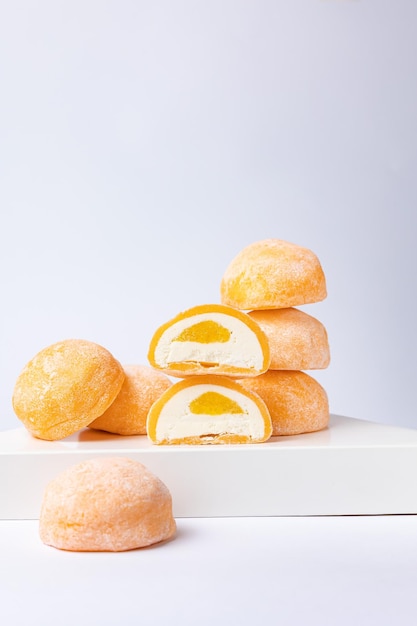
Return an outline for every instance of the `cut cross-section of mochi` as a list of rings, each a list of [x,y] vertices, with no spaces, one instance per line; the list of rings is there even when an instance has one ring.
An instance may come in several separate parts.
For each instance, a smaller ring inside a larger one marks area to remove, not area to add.
[[[156,444],[202,444],[259,443],[268,440],[272,432],[272,422],[266,405],[258,395],[245,389],[236,382],[222,376],[208,375],[204,377],[190,377],[172,385],[152,406],[147,417],[147,433],[151,441]]]
[[[239,377],[259,375],[268,369],[270,362],[270,353],[268,339],[258,324],[247,314],[225,305],[215,304],[198,305],[181,313],[157,329],[150,343],[148,358],[151,365],[169,375],[181,377],[192,375],[220,374],[235,377]]]

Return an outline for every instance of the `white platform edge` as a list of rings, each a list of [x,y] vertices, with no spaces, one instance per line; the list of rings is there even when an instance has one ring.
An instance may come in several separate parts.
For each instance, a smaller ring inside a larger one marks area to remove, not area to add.
[[[62,441],[48,442],[35,439],[23,428],[0,432],[0,519],[38,519],[44,490],[48,482],[64,469],[83,460],[99,456],[127,456],[141,462],[162,479],[171,491],[175,517],[294,516],[321,515],[417,514],[417,431],[332,415],[329,428],[321,432],[291,437],[274,438],[263,444],[225,446],[154,446],[144,437],[121,437],[87,429]]]

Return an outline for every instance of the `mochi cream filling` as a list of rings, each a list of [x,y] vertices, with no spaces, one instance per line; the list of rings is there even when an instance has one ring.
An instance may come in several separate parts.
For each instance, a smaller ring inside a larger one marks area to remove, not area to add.
[[[160,368],[168,367],[171,363],[188,362],[205,363],[209,365],[227,364],[233,366],[259,370],[263,368],[264,358],[262,347],[256,334],[240,320],[232,316],[214,312],[206,314],[199,314],[177,322],[165,330],[158,343],[155,350],[155,361]],[[217,341],[196,341],[178,340],[182,333],[192,325],[210,321],[218,324],[229,331],[229,337],[226,342],[223,336]]]
[[[256,403],[250,398],[236,391],[221,386],[217,387],[206,384],[199,384],[183,389],[169,399],[160,411],[156,426],[156,437],[157,441],[178,439],[186,437],[194,437],[209,438],[223,433],[247,436],[252,439],[259,440],[265,436],[265,425],[263,417]],[[203,394],[214,392],[224,396],[226,406],[228,401],[235,407],[232,412],[216,413],[212,411],[206,413],[193,411],[193,403],[197,402]]]

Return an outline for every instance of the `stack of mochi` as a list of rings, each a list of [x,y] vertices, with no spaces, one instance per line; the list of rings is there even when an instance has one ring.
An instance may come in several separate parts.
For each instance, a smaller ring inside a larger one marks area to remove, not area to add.
[[[170,376],[182,378],[180,382],[174,383],[152,406],[147,417],[147,434],[154,444],[222,444],[259,443],[268,440],[272,432],[272,424],[268,409],[261,398],[235,380],[250,379],[266,372],[270,364],[270,353],[268,339],[260,326],[245,313],[227,305],[217,304],[203,304],[182,312],[157,329],[150,343],[148,358],[151,366]]]
[[[330,355],[327,331],[320,321],[296,307],[321,301],[327,297],[325,276],[317,256],[310,250],[288,242],[276,239],[268,239],[253,243],[245,248],[233,259],[223,275],[220,288],[221,302],[242,311],[247,311],[250,318],[258,324],[268,338],[271,360],[267,371],[256,377],[239,380],[243,387],[256,393],[263,399],[268,408],[272,421],[272,436],[293,435],[321,430],[327,426],[329,421],[329,405],[327,393],[317,380],[302,370],[324,369],[329,365]]]
[[[266,441],[270,436],[293,435],[317,431],[327,427],[329,420],[329,404],[326,390],[304,370],[324,369],[330,364],[330,353],[326,329],[320,321],[296,307],[321,301],[327,296],[325,277],[319,260],[311,250],[276,238],[256,242],[243,249],[232,261],[222,277],[220,288],[221,304],[201,305],[181,313],[158,329],[151,341],[148,357],[151,366],[169,375],[186,379],[164,392],[151,408],[147,420],[147,434],[157,444],[184,443],[249,443]],[[248,398],[253,408],[248,409]],[[241,392],[253,394],[245,397]]]

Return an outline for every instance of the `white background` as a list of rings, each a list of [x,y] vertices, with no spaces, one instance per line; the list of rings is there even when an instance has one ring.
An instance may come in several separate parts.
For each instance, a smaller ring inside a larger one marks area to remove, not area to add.
[[[416,427],[415,390],[416,329],[417,71],[416,3],[412,0],[207,0],[82,0],[19,0],[12,2],[0,2],[0,429],[19,427],[10,405],[14,382],[26,362],[42,348],[63,338],[80,337],[103,344],[123,363],[146,363],[147,346],[156,327],[190,305],[219,301],[219,281],[230,260],[248,243],[272,236],[311,248],[319,256],[327,277],[329,298],[305,309],[324,322],[329,334],[333,360],[326,371],[313,373],[328,391],[332,412],[387,423]]]
[[[173,541],[146,549],[117,553],[70,553],[46,546],[38,539],[38,524],[34,521],[0,521],[0,547],[2,558],[0,570],[0,622],[9,626],[72,626],[76,624],[94,626],[123,626],[180,624],[184,626],[241,625],[284,626],[413,626],[417,620],[415,593],[417,541],[417,516],[374,516],[241,518],[181,519],[177,522],[178,533]]]

